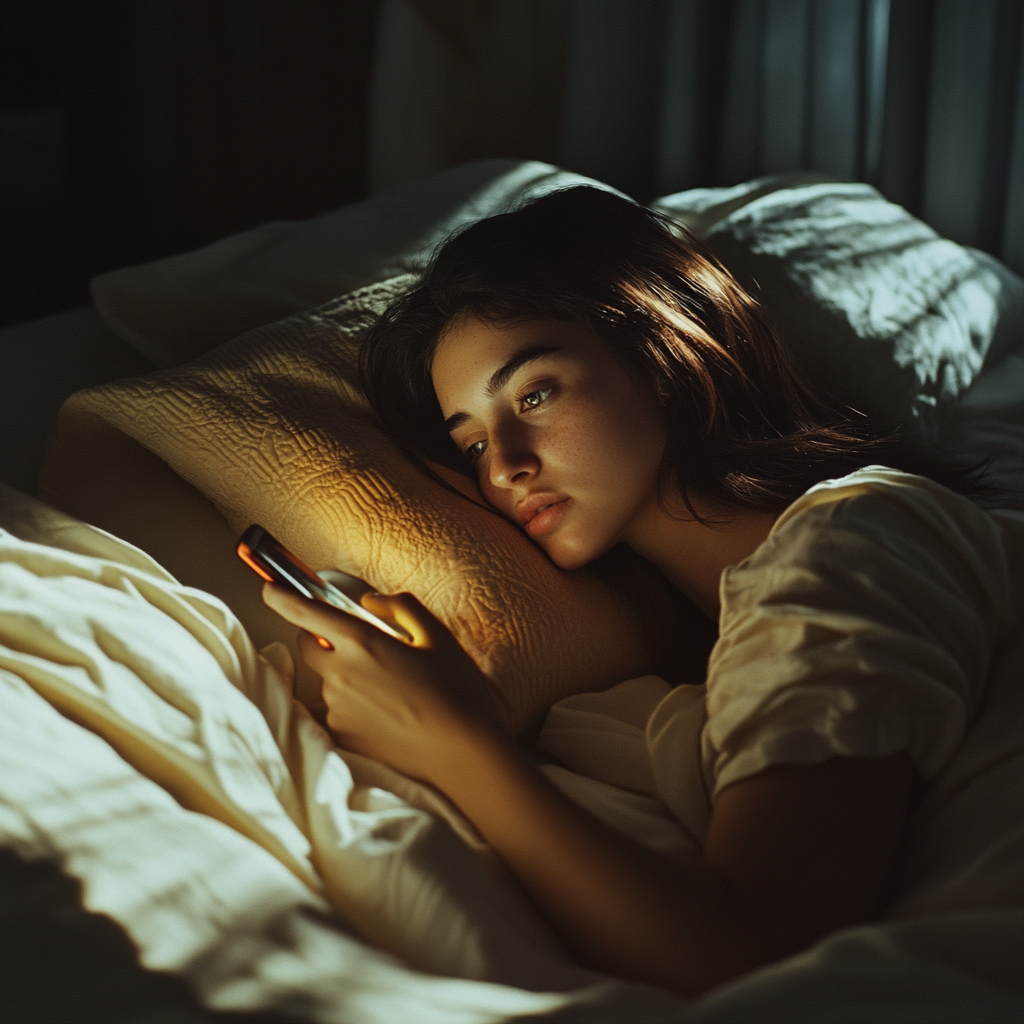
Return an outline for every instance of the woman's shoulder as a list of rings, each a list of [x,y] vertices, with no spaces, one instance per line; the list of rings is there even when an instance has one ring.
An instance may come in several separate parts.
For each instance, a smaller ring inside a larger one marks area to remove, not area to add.
[[[779,517],[776,529],[808,509],[823,505],[858,501],[864,507],[877,507],[877,502],[862,500],[869,497],[880,498],[884,501],[920,509],[927,514],[927,510],[944,510],[948,514],[986,517],[989,513],[974,501],[927,477],[881,465],[869,465],[838,478],[824,480],[809,489],[792,503]]]
[[[811,488],[779,517],[765,542],[745,561],[724,571],[721,583],[723,637],[752,616],[776,619],[784,606],[788,618],[801,608],[808,617],[854,616],[890,634],[898,621],[913,632],[925,626],[938,638],[958,632],[954,624],[972,619],[983,623],[983,632],[993,641],[1021,618],[1023,599],[1019,592],[1019,576],[1024,560],[1024,513],[995,514],[930,479],[880,466],[871,466]]]
[[[907,748],[924,777],[931,778],[946,764],[982,703],[995,653],[1019,636],[1022,598],[1019,589],[1020,513],[1015,531],[1007,531],[999,517],[929,479],[874,465],[812,488],[784,512],[763,544],[749,558],[722,573],[720,637],[710,660],[708,676],[708,741],[716,752],[716,786],[777,760],[804,764],[830,756],[881,756]]]
[[[873,464],[836,479],[826,480],[808,490],[781,514],[769,535],[769,546],[778,554],[795,546],[812,550],[833,544],[836,534],[859,535],[865,544],[882,548],[898,558],[926,550],[935,555],[942,551],[952,557],[968,557],[972,563],[999,565],[1017,561],[1011,550],[1024,546],[1024,512],[1013,510],[993,511],[927,477]]]

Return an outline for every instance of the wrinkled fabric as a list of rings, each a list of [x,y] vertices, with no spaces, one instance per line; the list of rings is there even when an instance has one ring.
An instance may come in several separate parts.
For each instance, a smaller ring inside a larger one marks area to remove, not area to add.
[[[522,1016],[603,1024],[786,1020],[1013,1020],[1024,1011],[1018,951],[1023,935],[1020,831],[1020,647],[1010,644],[992,661],[992,678],[1014,682],[1004,693],[990,685],[952,758],[932,781],[916,812],[900,896],[885,921],[837,932],[804,951],[689,1002],[649,988],[600,978],[572,966],[487,857],[471,827],[439,796],[370,762],[338,753],[288,693],[287,659],[279,648],[261,659],[223,605],[205,593],[181,586],[136,548],[5,489],[0,500],[0,842],[27,856],[54,859],[83,884],[84,904],[117,920],[135,943],[144,966],[177,972],[214,1009],[282,1008],[299,1019],[363,1024],[498,1021]],[[705,687],[676,687],[650,676],[566,701],[547,731],[563,762],[546,769],[565,790],[637,838],[673,856],[694,852],[709,814],[711,789],[701,757]],[[617,736],[601,761],[602,733]],[[400,958],[366,944],[367,935]],[[582,721],[584,743],[572,736]]]
[[[833,756],[881,757],[906,749],[924,778],[933,779],[949,764],[991,685],[990,671],[996,654],[1017,638],[1021,614],[1018,582],[1012,574],[1024,540],[1024,515],[1014,512],[992,514],[929,480],[871,467],[811,489],[779,518],[766,542],[746,561],[725,570],[721,580],[720,637],[709,662],[704,760],[715,791],[775,763],[814,764]]]
[[[604,692],[580,694],[560,701],[550,710],[538,739],[538,747],[557,762],[541,768],[556,786],[601,820],[667,856],[683,861],[699,850],[705,840],[712,810],[700,755],[700,737],[706,721],[705,686],[683,685],[673,688],[655,675],[629,680]]]
[[[494,1020],[604,999],[601,977],[576,967],[463,819],[437,794],[369,761],[336,751],[327,735],[292,698],[279,649],[262,658],[225,605],[203,592],[182,586],[141,551],[3,487],[0,543],[0,842],[25,856],[54,858],[82,882],[85,905],[118,921],[137,945],[144,967],[182,973],[210,1006],[237,1009],[309,1003],[315,1020]],[[671,997],[637,986],[622,986],[655,1006],[678,1004]],[[353,1016],[346,1007],[367,1002],[376,1004]],[[618,994],[606,993],[612,1017]]]

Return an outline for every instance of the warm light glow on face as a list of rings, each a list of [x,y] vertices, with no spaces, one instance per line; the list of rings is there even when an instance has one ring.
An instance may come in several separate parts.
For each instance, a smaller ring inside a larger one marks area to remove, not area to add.
[[[583,566],[622,540],[637,517],[657,506],[657,478],[667,438],[656,402],[614,356],[606,342],[586,327],[549,320],[498,326],[467,318],[452,325],[439,344],[432,367],[435,390],[455,443],[475,463],[483,496],[495,508],[524,528],[562,569]]]

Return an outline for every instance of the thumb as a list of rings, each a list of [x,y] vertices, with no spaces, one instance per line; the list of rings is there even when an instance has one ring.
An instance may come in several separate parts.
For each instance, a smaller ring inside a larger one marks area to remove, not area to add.
[[[451,642],[452,637],[445,625],[420,603],[414,595],[406,592],[393,595],[384,595],[370,591],[362,596],[361,603],[363,607],[382,618],[392,621],[403,627],[413,637],[413,646],[420,647],[437,648],[447,642]]]

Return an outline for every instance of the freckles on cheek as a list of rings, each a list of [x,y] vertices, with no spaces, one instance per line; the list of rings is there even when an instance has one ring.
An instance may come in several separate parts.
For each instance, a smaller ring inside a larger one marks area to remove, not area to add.
[[[594,411],[584,406],[563,413],[547,434],[544,445],[547,458],[562,467],[571,469],[585,464],[600,455],[606,442],[601,437],[602,432]]]

